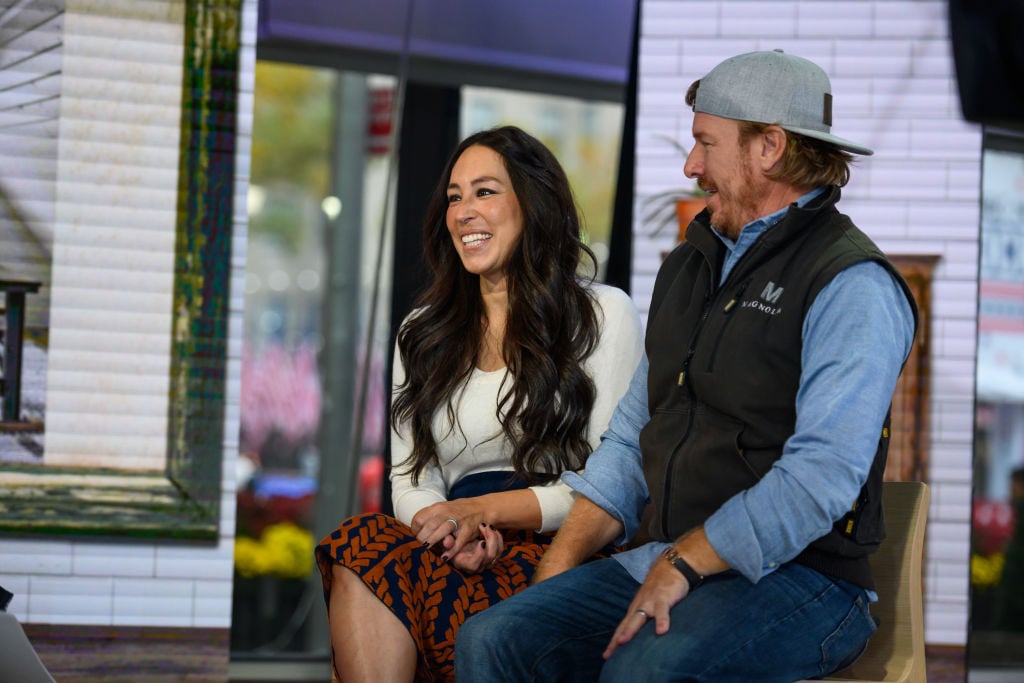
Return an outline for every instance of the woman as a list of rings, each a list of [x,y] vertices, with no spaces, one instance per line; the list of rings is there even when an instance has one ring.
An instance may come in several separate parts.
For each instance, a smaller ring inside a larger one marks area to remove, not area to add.
[[[327,599],[335,670],[342,681],[451,680],[455,634],[467,617],[527,586],[540,556],[571,506],[570,490],[556,479],[563,470],[580,468],[606,428],[616,401],[625,390],[643,349],[637,316],[630,300],[621,290],[581,281],[576,273],[582,256],[595,257],[581,241],[578,213],[564,171],[546,146],[516,127],[503,127],[471,135],[455,149],[431,198],[424,226],[424,247],[433,280],[398,333],[392,411],[392,485],[396,519],[374,513],[349,519],[320,543],[316,552]]]

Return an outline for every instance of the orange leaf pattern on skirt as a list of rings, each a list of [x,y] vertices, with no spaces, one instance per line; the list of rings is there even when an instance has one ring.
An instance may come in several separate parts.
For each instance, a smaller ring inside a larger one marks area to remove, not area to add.
[[[367,513],[345,520],[338,528],[322,540],[315,551],[324,589],[324,598],[329,601],[333,564],[340,564],[357,574],[367,586],[404,624],[411,634],[420,654],[416,681],[454,681],[454,645],[458,630],[467,618],[527,587],[543,552],[550,543],[550,536],[530,531],[503,531],[505,549],[492,568],[478,574],[465,574],[442,560],[417,540],[407,525],[391,517],[376,513]]]

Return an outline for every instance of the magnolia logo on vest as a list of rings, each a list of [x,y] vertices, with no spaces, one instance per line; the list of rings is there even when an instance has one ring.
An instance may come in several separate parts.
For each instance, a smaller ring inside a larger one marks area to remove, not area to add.
[[[773,304],[777,303],[784,290],[784,287],[777,287],[774,282],[769,281],[766,285],[760,296],[767,302]]]
[[[770,315],[777,315],[782,312],[782,308],[779,304],[784,288],[775,284],[774,282],[769,281],[765,286],[758,299],[743,301],[742,308],[752,308],[760,312]]]

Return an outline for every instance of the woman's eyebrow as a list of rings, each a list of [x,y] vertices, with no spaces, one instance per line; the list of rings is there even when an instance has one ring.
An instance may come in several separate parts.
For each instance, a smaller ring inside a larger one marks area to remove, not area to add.
[[[495,177],[491,176],[482,176],[482,177],[472,180],[469,185],[473,186],[478,185],[487,182],[493,182],[503,184],[501,180]],[[461,186],[455,182],[450,182],[448,186],[449,189],[457,189]]]

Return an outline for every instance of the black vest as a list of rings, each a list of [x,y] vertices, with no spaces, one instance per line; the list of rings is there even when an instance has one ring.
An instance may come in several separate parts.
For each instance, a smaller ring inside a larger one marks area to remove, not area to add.
[[[717,286],[726,249],[711,231],[706,210],[691,223],[685,241],[667,257],[657,276],[646,333],[646,350],[649,361],[648,399],[651,418],[640,434],[645,474],[651,496],[648,534],[666,542],[701,524],[730,497],[756,484],[782,454],[783,444],[795,432],[795,406],[800,377],[803,320],[818,293],[844,268],[869,259],[886,267],[901,284],[917,319],[917,310],[909,288],[877,246],[834,207],[841,193],[835,186],[804,208],[792,206],[781,221],[761,235],[737,263],[722,286]],[[888,419],[879,428],[879,444],[869,478],[849,513],[795,559],[822,572],[869,588],[874,587],[866,557],[885,536],[881,511],[881,485],[888,445]]]

